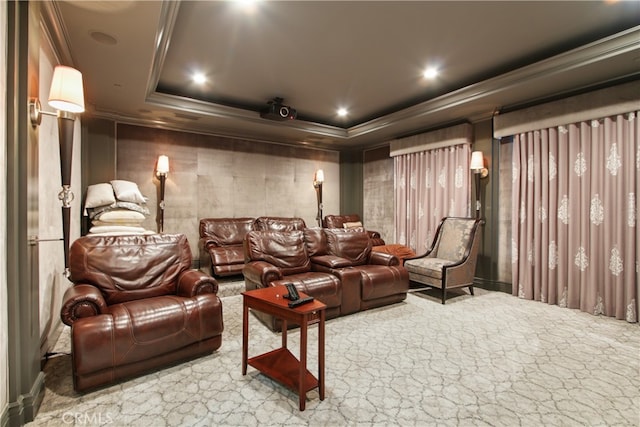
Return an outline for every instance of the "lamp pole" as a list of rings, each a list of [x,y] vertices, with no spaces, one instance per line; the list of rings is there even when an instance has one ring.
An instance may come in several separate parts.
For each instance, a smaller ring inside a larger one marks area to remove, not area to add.
[[[322,228],[323,203],[322,200],[322,188],[324,180],[324,174],[322,169],[318,169],[315,174],[314,177],[313,185],[316,191],[317,201],[317,214],[316,219],[318,222],[318,226]]]

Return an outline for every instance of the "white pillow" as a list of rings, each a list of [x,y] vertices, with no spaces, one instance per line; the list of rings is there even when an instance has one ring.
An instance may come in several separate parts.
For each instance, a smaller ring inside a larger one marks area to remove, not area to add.
[[[357,222],[347,222],[343,223],[343,227],[346,229],[348,229],[359,228],[363,226],[362,224],[363,223],[359,221]]]
[[[113,233],[128,234],[145,233],[147,230],[142,227],[135,227],[119,226],[113,225],[111,226],[94,226],[90,228],[89,233],[93,234],[102,233]]]
[[[103,212],[95,216],[94,219],[102,222],[109,223],[142,223],[145,219],[145,215],[139,212],[126,209],[115,209],[109,211]]]
[[[138,187],[136,183],[130,181],[120,180],[112,180],[111,183],[117,199],[122,201],[136,203],[146,203],[146,199],[140,192]]]
[[[90,185],[87,188],[87,194],[85,204],[85,208],[93,208],[101,206],[110,205],[116,202],[112,185],[108,183],[102,183],[98,184]]]

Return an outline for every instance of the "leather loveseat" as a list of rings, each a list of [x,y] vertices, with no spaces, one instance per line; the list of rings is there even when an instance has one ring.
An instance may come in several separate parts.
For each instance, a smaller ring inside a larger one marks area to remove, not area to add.
[[[218,285],[214,278],[191,268],[191,252],[186,236],[179,234],[149,235],[105,236],[87,236],[78,238],[70,247],[70,272],[73,285],[65,293],[61,310],[61,320],[71,327],[72,366],[74,390],[84,391],[188,359],[211,353],[221,347],[223,327],[222,305],[217,295]]]
[[[371,308],[399,302],[405,299],[409,286],[408,272],[399,263],[398,258],[393,255],[371,251],[372,243],[368,233],[314,228],[308,228],[303,231],[279,232],[249,232],[245,239],[245,253],[247,261],[243,270],[247,290],[293,283],[297,289],[327,304],[326,318],[333,318]],[[272,317],[257,311],[255,315],[274,331],[280,330],[280,324]]]
[[[199,249],[200,269],[213,276],[223,277],[241,274],[245,262],[243,246],[243,239],[250,230],[275,230],[279,231],[292,230],[300,230],[306,227],[304,220],[300,218],[276,217],[263,216],[256,218],[249,217],[235,218],[205,218],[200,220],[199,229]]]

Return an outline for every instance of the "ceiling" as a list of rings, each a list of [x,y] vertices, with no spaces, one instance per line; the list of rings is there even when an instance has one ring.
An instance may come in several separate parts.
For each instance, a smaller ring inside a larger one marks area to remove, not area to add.
[[[389,140],[456,123],[481,120],[514,108],[640,77],[640,1],[590,1],[469,1],[261,1],[249,9],[233,1],[58,1],[47,4],[53,28],[50,35],[61,48],[61,60],[83,72],[88,115],[131,123],[140,123],[168,128],[331,149],[358,149],[375,146]],[[275,121],[262,118],[259,113],[275,96],[298,111],[297,120]],[[432,80],[421,76],[427,66],[437,67],[439,75]],[[198,86],[190,80],[195,71],[205,74],[207,83]],[[350,110],[347,117],[337,116],[339,106]]]

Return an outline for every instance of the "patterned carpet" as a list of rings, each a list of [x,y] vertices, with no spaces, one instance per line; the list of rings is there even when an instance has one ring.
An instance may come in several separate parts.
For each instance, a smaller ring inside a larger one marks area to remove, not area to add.
[[[433,426],[640,426],[640,329],[638,325],[520,299],[507,294],[477,289],[474,297],[458,294],[441,306],[438,294],[411,293],[405,302],[328,321],[326,325],[326,398],[320,402],[317,390],[309,391],[305,412],[299,412],[297,396],[249,367],[246,377],[241,375],[241,295],[222,297],[225,327],[222,347],[214,354],[84,395],[73,393],[68,354],[52,358],[45,366],[46,395],[33,426],[88,425],[135,426]],[[249,357],[279,347],[280,335],[271,332],[251,315]],[[309,369],[317,373],[317,327],[311,327],[309,339]],[[63,329],[55,351],[69,353],[69,328]],[[292,353],[298,354],[298,330],[288,333]]]

